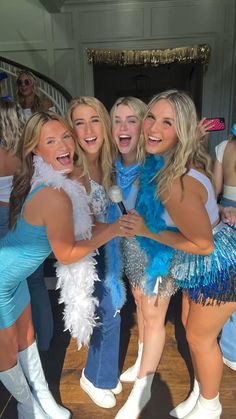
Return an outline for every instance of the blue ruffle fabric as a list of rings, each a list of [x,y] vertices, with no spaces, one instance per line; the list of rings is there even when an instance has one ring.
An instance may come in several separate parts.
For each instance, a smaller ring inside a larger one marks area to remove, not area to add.
[[[161,216],[164,210],[164,207],[156,193],[157,184],[153,179],[164,165],[164,158],[152,155],[147,157],[144,166],[141,171],[140,178],[140,188],[137,199],[136,206],[136,210],[144,219],[149,229],[154,233],[169,229],[176,230],[172,228],[168,228]],[[141,247],[145,252],[149,258],[149,262],[146,268],[147,279],[145,291],[148,295],[152,295],[158,277],[163,277],[168,275],[172,257],[174,253],[174,249],[151,239],[139,236],[137,239]]]

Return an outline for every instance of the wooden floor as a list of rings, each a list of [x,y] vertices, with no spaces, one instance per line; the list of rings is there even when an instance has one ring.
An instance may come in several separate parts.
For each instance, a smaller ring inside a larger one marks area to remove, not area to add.
[[[124,403],[132,387],[132,384],[124,384],[122,393],[117,396],[117,405],[112,409],[104,409],[97,407],[83,391],[80,387],[79,382],[81,371],[84,366],[86,357],[86,350],[77,351],[75,341],[71,340],[68,334],[62,331],[61,310],[58,306],[54,291],[50,291],[55,319],[55,335],[50,350],[41,357],[48,381],[54,396],[73,412],[73,419],[103,419],[114,418],[118,410]],[[164,353],[153,383],[151,400],[140,416],[141,419],[165,419],[170,418],[168,412],[187,396],[192,373],[186,343],[180,321],[180,296],[176,295],[172,302],[167,317],[167,338]],[[120,364],[127,368],[135,361],[137,350],[137,328],[135,323],[134,306],[131,301],[122,314],[121,355]],[[224,374],[221,389],[221,401],[223,405],[223,413],[220,419],[236,419],[236,373],[224,366]],[[5,419],[13,419],[17,418],[15,401],[11,398],[4,388],[0,386],[0,418]]]

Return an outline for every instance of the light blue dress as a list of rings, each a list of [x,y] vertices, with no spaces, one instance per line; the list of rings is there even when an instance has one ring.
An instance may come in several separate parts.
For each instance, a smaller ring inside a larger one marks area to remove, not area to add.
[[[48,240],[45,226],[38,226],[32,225],[26,222],[23,217],[23,208],[21,214],[17,222],[15,229],[8,232],[0,241],[0,329],[4,329],[14,324],[30,301],[30,297],[27,284],[26,278],[31,275],[42,262],[48,257],[52,250]],[[42,184],[30,192],[26,199],[25,203],[36,193],[46,186]]]

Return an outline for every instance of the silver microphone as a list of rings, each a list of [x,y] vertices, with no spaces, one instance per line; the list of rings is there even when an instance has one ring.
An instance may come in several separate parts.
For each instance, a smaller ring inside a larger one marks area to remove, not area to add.
[[[117,204],[118,205],[120,210],[123,215],[128,213],[122,201],[123,197],[122,190],[119,186],[115,185],[112,186],[111,186],[108,192],[108,194],[112,202]]]

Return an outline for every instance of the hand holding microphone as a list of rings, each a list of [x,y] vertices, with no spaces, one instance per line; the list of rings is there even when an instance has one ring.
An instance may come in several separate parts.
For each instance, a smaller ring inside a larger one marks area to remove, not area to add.
[[[122,191],[120,187],[116,185],[112,185],[114,186],[111,186],[108,192],[108,194],[112,202],[117,204],[118,205],[121,212],[124,215],[128,213],[122,201],[123,197]]]

